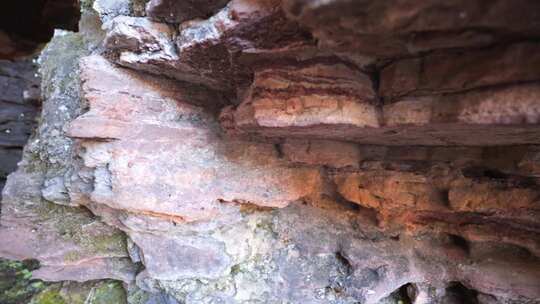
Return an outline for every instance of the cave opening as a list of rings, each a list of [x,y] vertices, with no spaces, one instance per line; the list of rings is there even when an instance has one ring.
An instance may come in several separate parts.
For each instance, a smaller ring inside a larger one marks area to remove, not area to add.
[[[21,0],[19,1],[9,1],[4,4],[0,14],[0,59],[9,59],[31,55],[42,45],[50,40],[55,29],[63,29],[73,31],[78,31],[78,23],[80,16],[79,4],[78,0]]]

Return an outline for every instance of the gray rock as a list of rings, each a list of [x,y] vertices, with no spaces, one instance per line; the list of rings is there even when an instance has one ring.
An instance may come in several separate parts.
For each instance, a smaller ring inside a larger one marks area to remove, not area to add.
[[[123,15],[127,16],[131,14],[131,0],[94,0],[93,6],[92,6],[94,10],[98,13],[101,19],[104,23],[118,16]]]
[[[40,56],[43,95],[44,99],[40,126],[25,148],[22,161],[17,171],[9,176],[4,191],[0,221],[0,256],[12,259],[37,259],[42,266],[32,274],[36,278],[52,281],[61,281],[65,280],[84,281],[111,278],[129,282],[134,280],[136,268],[128,257],[124,234],[118,230],[101,222],[87,211],[77,208],[62,206],[45,201],[43,196],[50,200],[64,204],[70,202],[66,196],[65,186],[72,183],[70,176],[76,166],[77,162],[72,153],[73,141],[64,135],[64,125],[83,111],[84,104],[79,97],[78,58],[87,51],[80,35],[66,32],[58,32]]]
[[[184,236],[180,237],[167,237],[162,235],[156,236],[139,233],[130,233],[130,237],[141,249],[143,253],[142,259],[147,272],[154,278],[160,280],[173,280],[185,278],[202,278],[200,279],[215,278],[221,276],[228,271],[231,265],[230,259],[225,252],[224,244],[217,242],[213,239],[209,238]]]
[[[69,199],[68,193],[64,183],[64,177],[55,177],[50,179],[45,180],[43,187],[41,191],[42,193],[42,197],[46,200],[55,203],[63,205],[69,205],[70,200]]]

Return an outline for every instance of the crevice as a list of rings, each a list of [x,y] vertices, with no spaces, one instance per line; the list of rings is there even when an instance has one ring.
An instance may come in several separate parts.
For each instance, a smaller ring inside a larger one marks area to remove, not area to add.
[[[450,190],[448,189],[440,189],[438,192],[438,200],[444,207],[449,208],[450,208],[451,204],[449,194]]]
[[[283,159],[284,158],[284,154],[282,146],[280,143],[275,143],[274,146],[275,151],[276,149],[277,156],[279,159]]]
[[[476,290],[470,289],[465,286],[460,282],[454,281],[455,282],[450,282],[445,290],[444,303],[453,304],[478,304],[478,298],[477,300],[478,293]]]
[[[471,166],[461,170],[464,177],[469,178],[480,181],[490,181],[497,182],[503,185],[510,187],[532,187],[536,186],[536,182],[533,177],[511,174],[492,168],[485,167],[481,166]]]
[[[416,299],[418,292],[416,285],[413,283],[406,283],[398,288],[382,301],[382,303],[392,303],[409,304],[413,304]]]
[[[343,267],[343,271],[345,276],[348,276],[352,274],[353,272],[353,268],[351,262],[347,258],[342,251],[343,250],[338,250],[335,255],[335,256],[337,260]]]
[[[78,31],[78,22],[80,18],[79,2],[74,0],[62,1],[40,0],[23,0],[19,1],[7,1],[0,12],[0,34],[3,33],[9,38],[7,42],[14,50],[9,53],[4,53],[0,51],[0,59],[10,59],[18,57],[30,55],[44,43],[49,41],[53,35],[55,29],[62,29],[74,31]]]
[[[464,238],[460,236],[452,234],[449,234],[448,237],[451,244],[461,249],[468,254],[470,254],[470,248],[469,241],[468,241]]]

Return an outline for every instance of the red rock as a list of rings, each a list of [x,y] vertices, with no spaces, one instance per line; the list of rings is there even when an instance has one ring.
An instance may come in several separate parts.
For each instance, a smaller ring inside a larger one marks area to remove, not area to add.
[[[83,91],[90,104],[90,111],[75,120],[69,128],[69,135],[79,138],[89,140],[84,157],[86,165],[95,168],[96,187],[91,197],[93,201],[115,208],[137,213],[160,216],[176,216],[188,221],[207,219],[219,216],[222,206],[219,201],[251,202],[263,206],[282,207],[315,191],[320,183],[318,169],[289,169],[278,157],[272,144],[253,144],[237,141],[223,141],[217,132],[212,118],[199,108],[184,103],[182,98],[190,98],[176,93],[174,87],[156,87],[150,82],[131,76],[130,72],[112,66],[101,57],[91,56],[82,61],[81,68],[84,81]],[[96,143],[93,139],[116,139],[112,142]]]
[[[234,0],[214,15],[204,21],[199,19],[184,22],[179,27],[179,32],[173,40],[169,30],[154,31],[155,28],[167,28],[168,25],[152,22],[144,18],[120,17],[113,20],[108,27],[106,46],[116,54],[116,62],[124,66],[160,75],[164,75],[181,80],[205,85],[216,90],[234,92],[237,86],[248,81],[252,66],[242,66],[239,62],[243,52],[259,61],[271,56],[268,51],[275,50],[281,52],[297,48],[306,43],[305,33],[293,22],[288,21],[280,9],[280,1],[276,0],[253,1],[249,0]],[[145,45],[135,45],[131,41],[137,41],[143,36],[147,41]],[[304,47],[300,47],[297,52],[303,52]],[[177,3],[181,5],[188,3]]]
[[[399,60],[385,67],[381,72],[380,91],[383,96],[390,98],[406,95],[423,95],[470,90],[474,88],[506,84],[519,83],[540,80],[540,55],[540,44],[532,43],[518,43],[504,46],[476,50],[458,51],[439,51],[417,58]]]
[[[540,87],[533,83],[447,95],[416,97],[410,97],[383,106],[382,110],[372,104],[353,101],[348,97],[335,96],[331,99],[324,95],[288,95],[278,98],[250,96],[236,110],[226,109],[222,115],[222,125],[231,133],[250,137],[279,138],[283,137],[351,141],[373,145],[483,146],[521,144],[534,144],[540,141],[539,123],[540,117]],[[256,91],[258,83],[256,80],[252,88]]]
[[[320,125],[378,126],[377,110],[373,104],[375,96],[372,87],[371,82],[367,76],[341,63],[327,64],[321,63],[293,69],[287,68],[273,68],[256,72],[254,81],[251,86],[245,99],[235,112],[233,118],[236,128],[265,127],[275,128],[306,127]],[[329,79],[340,80],[330,84]]]
[[[313,140],[309,141],[305,140],[287,140],[281,147],[283,154],[289,161],[295,163],[311,165],[328,166],[336,168],[341,168],[348,167],[357,168],[361,157],[360,151],[356,145],[351,143],[321,140]]]
[[[522,0],[510,2],[503,0],[474,2],[463,0],[446,3],[428,0],[416,1],[355,1],[337,0],[327,1],[285,0],[284,7],[290,17],[309,29],[318,40],[321,47],[354,54],[366,54],[387,57],[397,56],[443,48],[455,48],[485,46],[506,39],[513,35],[524,37],[535,37],[540,31],[540,24],[537,13],[540,8],[536,0]]]
[[[536,84],[525,84],[493,89],[488,89],[461,94],[430,97],[405,99],[385,106],[383,112],[385,126],[412,125],[423,125],[440,123],[445,124],[451,123],[477,125],[510,125],[529,124],[535,127],[540,121],[540,87]]]

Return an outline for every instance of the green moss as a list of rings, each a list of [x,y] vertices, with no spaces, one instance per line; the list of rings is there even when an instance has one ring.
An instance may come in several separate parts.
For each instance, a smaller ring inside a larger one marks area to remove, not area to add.
[[[64,261],[69,262],[75,262],[81,259],[81,255],[76,251],[72,251],[67,253],[64,255]]]
[[[64,255],[64,259],[69,262],[73,262],[79,260],[83,255],[110,254],[127,255],[127,244],[125,234],[121,231],[110,227],[103,224],[99,221],[89,212],[76,208],[67,206],[63,206],[48,202],[42,201],[38,206],[37,211],[39,215],[40,221],[49,221],[54,223],[54,229],[60,237],[69,242],[73,242],[79,246],[82,250],[68,252]]]
[[[137,16],[142,17],[146,16],[146,13],[145,9],[146,5],[149,1],[150,0],[132,0],[131,3],[131,10],[134,16]]]
[[[82,283],[70,282],[65,282],[49,286],[49,287],[33,297],[30,302],[24,302],[31,304],[126,304],[127,302],[125,290],[120,282],[111,280],[105,280],[101,281],[94,281]]]
[[[108,281],[94,288],[92,296],[87,303],[90,304],[101,304],[116,303],[120,304],[123,303],[127,303],[126,293],[121,283],[116,281]]]
[[[40,281],[32,280],[32,276],[31,271],[39,266],[35,261],[13,261],[0,259],[0,303],[5,304],[12,304],[25,303],[35,294],[46,288],[46,284]]]
[[[129,290],[128,288],[127,302],[131,304],[143,304],[148,302],[150,297],[148,293],[142,290],[135,286],[131,286]]]
[[[55,288],[50,288],[42,292],[34,297],[30,303],[31,304],[67,304],[63,297],[61,296],[57,287]]]
[[[241,269],[241,266],[238,264],[236,264],[231,267],[231,275],[235,276],[236,274],[240,273]]]
[[[109,234],[101,235],[94,238],[92,244],[91,249],[95,252],[111,252],[109,251],[118,252],[127,252],[127,243],[126,238],[124,233],[120,231],[115,231]]]
[[[92,10],[92,5],[93,7],[94,0],[80,0],[80,6],[81,12]]]

